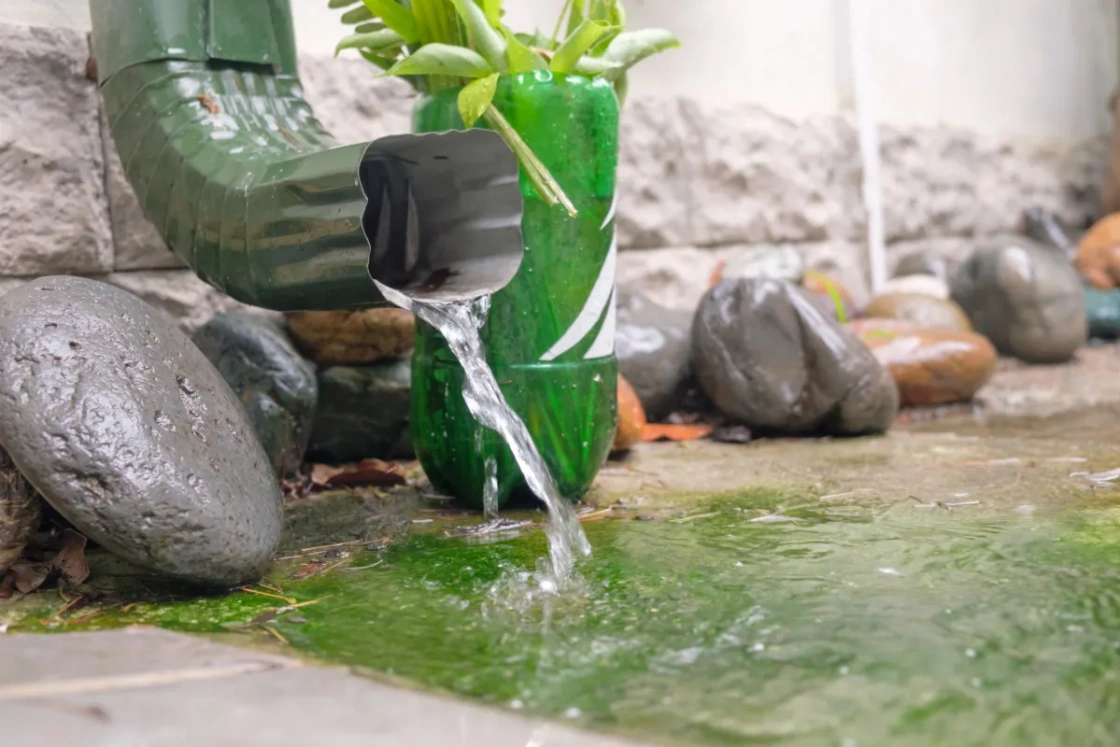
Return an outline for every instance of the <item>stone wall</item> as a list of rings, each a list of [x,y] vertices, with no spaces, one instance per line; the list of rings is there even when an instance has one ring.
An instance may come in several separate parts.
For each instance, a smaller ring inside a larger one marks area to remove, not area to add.
[[[792,122],[746,104],[712,107],[684,98],[630,100],[624,114],[619,183],[620,283],[640,284],[667,305],[689,306],[699,297],[718,261],[738,247],[777,242],[798,245],[811,265],[834,273],[859,297],[867,292],[857,131],[851,121],[838,117]],[[87,76],[88,42],[80,31],[0,26],[0,292],[27,278],[66,272],[100,278],[128,289],[171,313],[190,329],[233,302],[201,283],[163,244],[130,191],[99,108],[95,85]],[[1054,211],[1071,226],[1083,226],[1095,216],[1105,159],[1105,138],[1069,146],[1002,142],[944,128],[886,129],[881,132],[886,229],[892,261],[917,250],[960,256],[984,237],[1018,230],[1023,209],[1037,204]],[[343,141],[365,140],[408,129],[411,91],[399,81],[376,80],[372,67],[360,61],[305,58],[300,64],[307,95],[324,125]]]

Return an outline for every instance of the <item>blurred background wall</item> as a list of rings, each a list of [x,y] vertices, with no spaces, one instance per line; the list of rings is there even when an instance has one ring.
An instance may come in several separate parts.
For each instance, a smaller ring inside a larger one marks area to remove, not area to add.
[[[622,281],[643,284],[667,303],[690,305],[718,260],[745,246],[792,242],[812,264],[839,274],[857,295],[868,285],[867,221],[861,189],[866,161],[859,147],[858,106],[866,107],[878,125],[883,231],[890,263],[914,251],[960,255],[986,237],[1019,229],[1022,209],[1041,204],[1075,227],[1095,218],[1111,120],[1107,101],[1120,79],[1120,1],[1106,0],[627,0],[630,27],[662,26],[678,33],[685,47],[645,61],[634,73],[624,119],[620,216]],[[112,144],[100,136],[95,90],[83,77],[88,0],[1,0],[0,21],[1,88],[13,105],[0,112],[1,159],[34,154],[37,169],[9,168],[0,179],[0,200],[59,187],[41,174],[46,166],[67,168],[94,207],[51,218],[51,232],[66,249],[43,250],[42,227],[15,208],[0,216],[0,280],[59,271],[111,277],[178,312],[220,303],[177,265],[145,224],[116,168]],[[365,139],[408,127],[409,91],[395,81],[375,80],[372,68],[352,54],[332,61],[333,47],[345,30],[323,0],[292,0],[305,85],[320,117],[343,139]],[[510,26],[551,31],[563,0],[507,0]],[[854,54],[861,56],[866,72],[860,100],[855,97]],[[65,130],[44,139],[43,127]],[[61,67],[75,78],[60,82]],[[73,144],[89,141],[90,153]]]

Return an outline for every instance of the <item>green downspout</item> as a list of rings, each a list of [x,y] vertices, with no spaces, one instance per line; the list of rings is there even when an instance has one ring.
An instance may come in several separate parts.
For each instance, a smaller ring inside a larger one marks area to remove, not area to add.
[[[90,0],[93,50],[103,104],[126,175],[145,212],[170,246],[200,278],[242,302],[274,310],[356,309],[387,304],[371,278],[416,298],[441,299],[486,295],[504,287],[517,272],[523,253],[520,226],[523,208],[516,158],[496,134],[482,130],[396,136],[340,147],[321,126],[304,99],[297,73],[292,16],[287,0]]]

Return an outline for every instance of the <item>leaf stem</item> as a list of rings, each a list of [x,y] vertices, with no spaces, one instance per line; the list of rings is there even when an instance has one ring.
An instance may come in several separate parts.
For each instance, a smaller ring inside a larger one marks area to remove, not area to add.
[[[486,120],[499,134],[517,156],[534,186],[548,205],[561,204],[571,217],[577,217],[578,211],[547,168],[499,111],[491,104],[483,115]]]
[[[565,3],[562,8],[548,46],[549,50],[554,50],[559,38],[559,33],[565,17],[568,13],[572,5],[573,0],[565,0]]]

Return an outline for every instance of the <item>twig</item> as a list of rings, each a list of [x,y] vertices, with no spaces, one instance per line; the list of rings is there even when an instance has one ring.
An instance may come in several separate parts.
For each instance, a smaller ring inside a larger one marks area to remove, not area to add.
[[[287,646],[291,646],[290,641],[278,631],[267,625],[262,623],[257,625],[257,626],[265,631],[278,640],[283,644]]]
[[[267,592],[256,590],[249,587],[241,587],[242,591],[253,594],[279,599],[291,605],[296,603],[297,599],[290,598]]]

